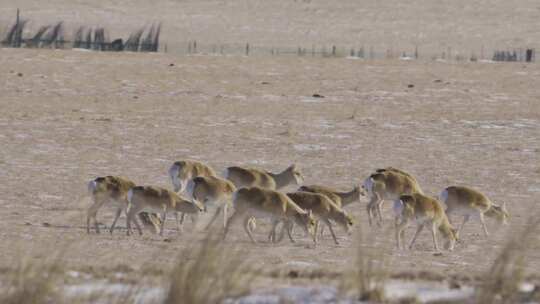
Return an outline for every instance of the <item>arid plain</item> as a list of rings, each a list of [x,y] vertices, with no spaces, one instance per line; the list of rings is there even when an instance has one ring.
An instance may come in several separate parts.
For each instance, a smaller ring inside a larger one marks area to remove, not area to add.
[[[430,234],[425,230],[412,250],[395,250],[391,204],[384,204],[384,227],[368,227],[366,211],[367,198],[346,207],[358,221],[354,234],[348,236],[337,228],[340,245],[335,245],[328,234],[315,249],[306,237],[293,244],[286,240],[278,244],[265,243],[270,224],[261,220],[255,234],[260,243],[252,244],[240,225],[234,227],[226,242],[248,253],[248,262],[262,270],[252,282],[253,290],[270,286],[339,286],[339,275],[355,266],[358,249],[377,252],[376,260],[390,277],[454,282],[467,287],[480,285],[508,241],[520,237],[530,217],[539,216],[537,199],[540,193],[540,69],[538,64],[481,62],[376,60],[286,56],[180,56],[176,54],[99,53],[90,51],[0,49],[0,194],[0,279],[16,271],[22,260],[37,264],[52,258],[66,271],[66,285],[99,281],[156,286],[168,276],[180,253],[201,243],[206,233],[193,230],[189,220],[183,233],[176,232],[173,216],[168,220],[164,237],[152,234],[126,236],[124,215],[115,234],[86,234],[86,210],[91,202],[86,190],[88,181],[102,175],[124,175],[139,184],[172,187],[166,172],[174,160],[191,159],[207,162],[219,172],[231,165],[252,166],[276,172],[295,162],[305,175],[305,184],[323,184],[349,191],[378,167],[395,166],[414,174],[428,195],[437,195],[448,185],[469,185],[482,191],[497,203],[505,202],[511,215],[509,226],[500,227],[492,220],[487,220],[491,236],[486,239],[476,218],[467,224],[454,251],[435,256]],[[435,52],[450,45],[462,46],[465,54],[483,45],[465,28],[444,38],[443,33],[453,25],[446,18],[425,41],[449,40],[441,44],[424,43],[425,49]],[[127,34],[146,7],[140,3],[113,16],[127,15],[125,27],[99,13],[103,8],[86,11],[79,20],[104,24]],[[523,250],[527,281],[539,290],[540,245],[537,239]],[[520,29],[534,23],[525,17],[498,32],[494,45],[511,46],[513,33],[520,33],[518,45],[530,43],[535,38]],[[256,18],[244,38],[232,34],[244,19],[212,19],[219,24],[228,20],[234,24],[221,36],[224,40],[242,42],[269,34],[260,32],[267,19]],[[257,41],[265,45],[291,45],[292,41],[310,44],[298,22],[310,16],[299,15],[282,40],[273,38]],[[340,25],[333,29],[320,24],[315,27],[322,42],[357,45]],[[487,22],[496,18],[509,18],[499,4],[486,11],[483,20],[473,20],[474,12],[462,16],[485,37],[489,37]],[[53,11],[39,9],[35,2],[21,1],[22,8],[30,12],[29,18],[45,23],[55,21]],[[174,46],[172,28],[180,32],[187,20],[177,23],[170,12],[165,17],[163,40]],[[395,33],[387,37],[374,33],[369,41],[385,40],[379,45],[407,45],[407,38]],[[186,11],[218,11],[217,2],[185,3]],[[213,40],[221,34],[197,26],[193,36]],[[97,215],[104,227],[111,224],[114,210],[105,208]],[[515,17],[534,16],[534,4],[524,2],[525,12],[516,10]],[[400,25],[381,21],[383,33],[389,33]],[[410,17],[397,15],[412,31],[423,26],[405,22]],[[344,1],[333,17],[348,16]],[[365,9],[376,21],[376,5]],[[291,2],[295,5],[323,5],[309,2]],[[326,7],[314,7],[326,14],[333,11]],[[410,238],[415,230],[412,224],[405,235]],[[193,16],[191,25],[205,23]],[[171,9],[181,5],[174,1],[167,2]],[[4,3],[2,12],[11,12],[11,7]],[[70,22],[69,13],[60,18]],[[111,6],[128,7],[120,2]]]

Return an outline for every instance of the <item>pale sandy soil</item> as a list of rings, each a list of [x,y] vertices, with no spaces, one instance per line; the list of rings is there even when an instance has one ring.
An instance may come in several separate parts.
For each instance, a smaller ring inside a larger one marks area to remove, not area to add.
[[[477,221],[468,224],[454,252],[434,257],[430,234],[425,231],[412,251],[394,251],[392,235],[382,236],[384,229],[392,233],[390,204],[385,205],[385,227],[368,228],[364,201],[349,208],[359,222],[364,235],[382,235],[361,245],[390,249],[381,257],[391,262],[391,273],[428,271],[441,276],[478,276],[485,272],[509,236],[514,237],[522,229],[527,218],[535,213],[540,184],[539,152],[540,148],[539,87],[537,81],[540,71],[537,65],[479,63],[475,64],[457,64],[394,61],[376,62],[342,59],[214,57],[177,57],[161,54],[106,54],[93,52],[1,49],[0,94],[0,218],[0,266],[10,269],[23,255],[40,260],[60,249],[66,250],[61,259],[68,269],[159,269],[167,271],[181,249],[191,246],[203,237],[202,233],[177,234],[172,219],[167,225],[166,235],[172,242],[151,234],[127,237],[123,228],[113,234],[87,235],[85,229],[86,183],[97,176],[112,174],[128,176],[138,183],[171,187],[166,172],[173,160],[190,158],[207,162],[220,171],[229,165],[248,165],[277,171],[292,163],[299,164],[306,177],[306,184],[324,184],[346,189],[358,184],[373,169],[389,165],[403,168],[415,174],[427,193],[435,195],[450,184],[470,185],[482,190],[496,202],[507,202],[512,218],[509,227],[498,229],[493,221],[487,222],[492,235],[486,240]],[[249,249],[258,266],[268,270],[294,268],[303,262],[332,273],[348,269],[355,258],[357,233],[349,238],[339,231],[341,245],[337,246],[328,237],[314,250],[306,239],[294,245],[286,241],[276,245],[250,243],[242,228],[237,226],[227,241]],[[527,253],[530,274],[538,273],[540,257],[537,249]],[[105,226],[111,223],[113,212],[109,209],[98,214]],[[261,222],[256,235],[263,242],[269,225]],[[322,94],[325,98],[311,98],[314,93]],[[125,227],[123,216],[119,227]]]

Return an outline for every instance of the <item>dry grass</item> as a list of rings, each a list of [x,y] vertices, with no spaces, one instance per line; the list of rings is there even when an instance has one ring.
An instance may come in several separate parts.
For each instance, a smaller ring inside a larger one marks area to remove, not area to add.
[[[254,276],[255,272],[249,264],[248,254],[229,244],[222,242],[220,233],[212,230],[196,249],[188,248],[182,251],[170,278],[170,285],[164,303],[168,304],[189,303],[219,303],[229,297],[235,297],[247,292],[250,286],[250,281]]]
[[[5,286],[7,286],[0,296],[0,303],[9,304],[59,303],[61,303],[61,295],[57,289],[58,283],[62,281],[63,272],[58,255],[55,255],[52,259],[44,261],[33,261],[27,257],[23,257],[19,262],[14,271],[7,276],[7,280]]]
[[[378,246],[374,244],[377,243],[376,239],[378,235],[387,236],[389,231],[368,234],[368,236],[364,236],[360,228],[358,231],[358,241],[356,258],[353,270],[345,274],[341,283],[340,289],[346,294],[352,294],[362,301],[381,302],[385,302],[384,285],[389,276],[389,262],[387,255],[388,248],[382,242]],[[368,246],[365,244],[372,244]]]
[[[540,225],[540,214],[530,218],[521,233],[517,234],[513,233],[509,237],[508,241],[494,261],[490,269],[486,275],[483,284],[480,288],[478,294],[477,303],[515,303],[520,302],[520,296],[519,285],[523,282],[527,265],[526,257],[528,252],[538,244],[538,236]]]

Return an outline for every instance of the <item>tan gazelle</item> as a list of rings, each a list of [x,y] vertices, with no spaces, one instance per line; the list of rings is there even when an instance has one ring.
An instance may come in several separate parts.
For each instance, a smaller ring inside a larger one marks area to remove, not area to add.
[[[439,251],[437,236],[437,230],[445,237],[446,241],[444,247],[449,250],[453,250],[457,237],[457,232],[450,223],[442,205],[439,201],[434,198],[418,193],[402,195],[394,201],[393,207],[396,218],[396,239],[397,247],[401,249],[402,240],[405,230],[410,222],[413,221],[417,223],[417,230],[410,243],[409,249],[411,249],[419,234],[426,225],[431,231],[435,250]]]
[[[205,208],[212,207],[217,207],[216,211],[206,228],[207,230],[218,217],[220,212],[223,210],[223,215],[224,227],[226,226],[227,220],[227,213],[228,209],[232,204],[232,194],[236,191],[236,187],[230,181],[214,176],[198,176],[189,181],[186,188],[186,194],[194,200],[203,204]]]
[[[196,177],[201,176],[217,176],[214,170],[210,166],[198,161],[190,160],[180,160],[182,161],[177,161],[172,164],[168,172],[175,192],[182,194],[186,190],[187,184],[190,180]],[[185,219],[185,214],[182,213],[180,221],[181,222],[176,224],[182,226]],[[193,216],[191,221],[195,222],[195,218]]]
[[[302,209],[296,204],[285,194],[272,190],[256,187],[242,188],[236,191],[233,196],[233,201],[234,213],[228,221],[224,233],[224,239],[232,225],[239,220],[243,220],[244,229],[252,241],[256,242],[252,234],[250,223],[252,217],[259,218],[269,218],[272,222],[272,227],[271,231],[275,231],[275,228],[279,222],[284,222],[288,233],[290,223],[295,223],[304,229],[308,235],[314,236],[314,232],[316,224],[311,212]],[[288,235],[292,243],[295,242],[290,232]],[[275,242],[275,239],[270,240]]]
[[[110,233],[112,234],[115,228],[118,219],[122,212],[126,210],[128,205],[127,196],[128,190],[136,185],[135,183],[125,177],[115,176],[105,176],[103,177],[98,177],[88,183],[88,190],[91,197],[92,197],[93,203],[88,209],[87,214],[87,233],[90,233],[90,222],[93,218],[95,228],[97,233],[101,233],[99,227],[97,220],[97,212],[101,207],[110,205],[116,207],[116,214],[110,229]],[[159,217],[154,214],[149,214],[143,213],[138,216],[145,226],[152,226],[157,233],[160,223]],[[139,225],[137,221],[135,221],[136,225]]]
[[[160,235],[163,235],[164,227],[167,213],[173,211],[178,218],[177,212],[179,212],[191,214],[200,212],[204,210],[204,206],[197,202],[190,201],[184,198],[172,191],[163,188],[150,186],[137,186],[132,188],[128,191],[127,198],[129,203],[127,213],[127,234],[130,235],[131,231],[131,221],[133,221],[135,215],[142,211],[151,211],[161,213],[161,220]],[[142,236],[142,231],[138,225],[137,226],[138,231]],[[180,226],[176,228],[180,231]]]
[[[257,187],[275,190],[280,189],[288,185],[293,184],[300,185],[303,181],[303,176],[298,167],[294,164],[293,164],[281,172],[276,174],[266,171],[260,169],[239,167],[236,166],[227,168],[223,174],[224,178],[229,180],[239,189],[243,187]]]
[[[298,191],[310,192],[323,194],[329,197],[336,205],[340,207],[344,207],[355,202],[360,201],[360,196],[364,194],[358,186],[354,187],[351,191],[345,192],[334,189],[329,187],[318,185],[310,185],[308,186],[302,186],[298,188]]]
[[[393,201],[405,194],[419,193],[423,193],[416,179],[409,174],[397,169],[390,167],[386,169],[380,169],[375,173],[370,175],[364,182],[362,187],[365,189],[370,200],[367,206],[367,211],[370,225],[372,225],[372,219],[374,216],[378,216],[378,224],[382,223],[382,216],[381,211],[382,203],[386,200]]]
[[[195,177],[200,176],[217,176],[214,170],[209,166],[203,163],[198,161],[188,160],[184,160],[180,161],[175,161],[169,170],[169,175],[171,179],[175,192],[181,192],[185,191],[188,181]]]
[[[318,193],[299,191],[296,192],[287,193],[287,196],[291,199],[301,208],[305,210],[310,210],[318,221],[316,226],[318,227],[321,221],[328,226],[335,243],[339,244],[336,236],[334,232],[330,220],[341,226],[349,234],[354,223],[352,217],[336,204],[326,195]],[[317,243],[317,235],[315,235],[315,243]]]
[[[468,187],[460,186],[450,186],[443,190],[440,195],[441,202],[445,203],[447,207],[446,212],[447,215],[454,214],[462,215],[464,217],[458,233],[462,230],[465,224],[472,215],[477,215],[482,225],[486,238],[489,234],[485,222],[484,216],[495,218],[500,224],[507,224],[509,217],[505,202],[500,206],[491,202],[489,198],[477,190]]]

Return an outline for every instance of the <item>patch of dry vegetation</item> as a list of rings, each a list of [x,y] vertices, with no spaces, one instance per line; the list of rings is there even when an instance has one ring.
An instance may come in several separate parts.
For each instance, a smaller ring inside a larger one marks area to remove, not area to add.
[[[533,248],[537,247],[539,243],[540,221],[540,214],[529,218],[521,233],[510,235],[508,241],[494,261],[490,269],[486,275],[483,283],[478,292],[477,299],[477,303],[487,304],[496,303],[514,303],[523,302],[522,296],[524,296],[519,289],[520,284],[524,282],[527,263],[526,256]]]
[[[384,286],[386,281],[389,277],[389,265],[390,261],[387,257],[390,249],[382,243],[378,246],[374,244],[378,243],[376,239],[378,234],[382,235],[382,237],[389,235],[388,231],[384,231],[384,233],[370,233],[366,238],[360,229],[358,231],[358,241],[356,257],[352,270],[344,275],[339,288],[347,295],[353,295],[362,301],[381,302],[385,301]]]
[[[57,287],[58,283],[62,282],[63,270],[60,263],[60,259],[57,256],[52,259],[44,261],[34,261],[27,257],[21,258],[13,272],[7,273],[6,281],[0,295],[0,303],[9,304],[24,304],[61,303],[61,294]]]
[[[212,230],[198,247],[186,249],[182,251],[170,276],[170,285],[164,303],[168,304],[191,303],[220,303],[225,299],[239,296],[249,291],[250,283],[256,272],[249,262],[247,253],[228,243],[223,242],[221,233]]]

